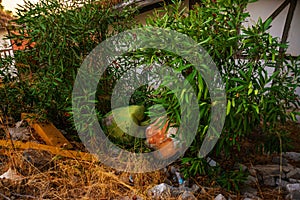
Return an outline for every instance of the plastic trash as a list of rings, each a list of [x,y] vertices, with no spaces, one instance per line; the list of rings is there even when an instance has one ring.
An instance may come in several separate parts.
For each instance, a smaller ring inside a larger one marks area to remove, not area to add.
[[[208,163],[211,167],[215,167],[219,164],[211,158],[209,157],[207,157],[207,161]]]
[[[164,117],[160,117],[153,123],[149,125],[146,129],[146,145],[156,150],[155,155],[158,159],[167,159],[175,155],[181,148],[180,141],[172,136],[177,135],[178,128],[174,127],[169,127],[169,121]]]
[[[8,171],[7,171],[3,174],[0,176],[0,179],[7,179],[17,181],[22,179],[23,177],[18,174],[14,169],[9,168]]]
[[[171,166],[170,171],[169,177],[171,177],[173,183],[174,182],[179,184],[179,186],[180,186],[184,184],[185,183],[184,178],[183,180],[181,173],[180,175],[179,169],[178,169],[173,166]]]
[[[105,115],[103,119],[102,120],[102,125],[106,131],[106,132],[109,136],[122,143],[128,143],[133,141],[134,139],[133,135],[143,135],[144,137],[144,129],[138,127],[143,119],[144,117],[144,110],[145,110],[144,106],[142,106],[132,105],[132,106],[117,108]],[[115,120],[114,117],[118,119],[118,125]],[[128,108],[129,110],[129,117],[127,114]],[[119,128],[123,126],[123,129]],[[122,130],[125,129],[126,127],[126,130]]]
[[[130,175],[129,178],[129,183],[132,185],[134,185],[134,180],[132,175]]]
[[[152,198],[153,199],[162,199],[172,197],[176,197],[176,198],[183,194],[185,192],[195,193],[196,192],[200,189],[199,188],[197,185],[193,185],[190,189],[190,187],[174,187],[169,185],[165,183],[161,183],[161,184],[155,186],[149,190],[148,191],[148,196]]]
[[[176,175],[179,185],[182,185],[184,182],[184,180],[181,176],[179,172],[176,172]]]

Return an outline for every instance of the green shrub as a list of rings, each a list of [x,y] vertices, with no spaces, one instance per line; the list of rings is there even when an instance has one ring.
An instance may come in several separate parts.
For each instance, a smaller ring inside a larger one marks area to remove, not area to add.
[[[11,108],[6,114],[19,118],[21,112],[28,112],[38,114],[40,120],[49,120],[60,126],[66,125],[71,105],[71,98],[73,86],[77,71],[86,56],[101,42],[113,35],[130,27],[136,11],[134,8],[128,7],[121,10],[113,9],[111,5],[104,6],[96,0],[85,1],[69,0],[65,1],[61,0],[42,0],[38,3],[34,4],[27,0],[23,6],[18,8],[17,14],[18,18],[14,21],[18,25],[17,32],[20,34],[13,34],[10,38],[21,45],[23,41],[27,41],[26,50],[14,52],[18,70],[17,77],[13,80],[6,81],[5,89],[0,92],[4,92],[0,99],[2,106],[6,105]],[[110,86],[114,76],[109,72],[100,84]],[[109,87],[99,87],[99,96],[104,93],[109,93]],[[112,67],[107,70],[113,71]],[[102,109],[108,111],[106,107]]]
[[[260,19],[251,27],[245,28],[242,24],[250,14],[244,11],[249,1],[243,0],[208,1],[201,1],[201,5],[196,5],[193,10],[188,11],[182,8],[181,4],[174,1],[174,5],[166,6],[162,12],[158,11],[154,17],[148,18],[146,25],[175,30],[192,38],[199,44],[206,49],[218,68],[226,85],[227,108],[225,125],[219,141],[211,154],[230,157],[233,149],[240,150],[243,139],[247,137],[251,137],[251,133],[258,128],[262,128],[265,134],[270,135],[276,130],[279,122],[283,123],[290,119],[295,120],[295,111],[299,106],[299,97],[295,94],[295,90],[299,85],[299,59],[281,55],[279,49],[283,48],[283,54],[289,46],[280,43],[278,38],[272,37],[268,32],[272,20],[264,22]],[[211,103],[208,89],[201,76],[193,66],[182,58],[169,52],[149,49],[135,52],[135,57],[143,57],[145,63],[172,67],[190,82],[197,94],[200,111],[200,124],[198,133],[191,147],[187,152],[183,162],[187,169],[182,169],[189,175],[200,174],[207,171],[205,161],[197,158],[199,150],[206,134],[210,120]],[[180,104],[175,96],[162,86],[151,94],[155,95],[152,102],[164,105],[171,122],[180,125],[181,121],[180,114]],[[272,147],[266,140],[265,149],[270,152],[279,149]],[[234,183],[227,187],[238,189]],[[269,75],[267,69],[276,71]],[[279,141],[277,136],[275,140]]]

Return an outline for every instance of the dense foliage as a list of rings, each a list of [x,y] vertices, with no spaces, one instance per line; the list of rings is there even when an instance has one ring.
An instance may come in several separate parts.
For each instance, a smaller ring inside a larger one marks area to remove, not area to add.
[[[260,20],[250,27],[245,27],[241,24],[250,16],[245,10],[248,0],[227,0],[217,1],[205,0],[199,5],[195,5],[193,10],[188,11],[182,8],[181,4],[174,1],[173,5],[164,7],[164,10],[147,19],[146,25],[174,30],[187,35],[206,49],[218,68],[226,85],[227,107],[225,125],[220,139],[210,156],[233,156],[232,149],[240,150],[244,138],[251,137],[253,131],[262,130],[264,137],[271,138],[262,145],[266,152],[280,151],[283,146],[278,144],[284,140],[284,133],[278,131],[277,127],[279,123],[283,123],[290,119],[295,120],[296,111],[300,104],[299,99],[294,90],[300,85],[299,73],[300,59],[283,55],[287,48],[287,44],[282,44],[268,33],[271,24],[271,20],[264,21]],[[0,91],[0,100],[2,111],[7,115],[19,116],[21,112],[34,112],[44,119],[49,119],[59,124],[63,123],[71,105],[71,97],[72,89],[77,70],[88,53],[98,44],[110,36],[128,28],[134,13],[135,9],[114,10],[111,6],[105,7],[92,1],[82,1],[69,0],[64,4],[59,0],[42,0],[37,5],[26,2],[25,6],[19,9],[17,23],[25,27],[18,30],[20,34],[13,35],[13,39],[17,41],[27,41],[26,51],[17,51],[15,56],[18,71],[15,77],[5,76],[4,81],[4,87]],[[217,177],[217,181],[229,189],[236,189],[243,177],[239,171],[225,173],[221,169],[208,167],[206,159],[197,157],[199,150],[207,131],[210,120],[211,101],[208,89],[200,74],[189,62],[174,54],[155,49],[143,49],[129,54],[120,59],[117,68],[113,67],[108,69],[97,92],[99,97],[97,107],[104,115],[110,108],[108,103],[113,86],[120,75],[128,70],[143,64],[172,67],[190,82],[197,94],[201,119],[196,138],[183,159],[185,175],[208,174]],[[140,87],[132,97],[132,104],[142,104],[148,109],[155,104],[163,104],[169,118],[173,124],[180,125],[181,121],[179,103],[172,93],[162,85],[156,89],[149,87]],[[2,69],[10,65],[2,61]],[[283,53],[278,49],[283,48]],[[108,102],[103,103],[106,98]]]
[[[213,156],[234,157],[234,150],[241,150],[243,140],[247,137],[251,138],[253,132],[261,132],[260,138],[266,138],[260,149],[268,152],[278,151],[287,146],[285,133],[278,131],[278,125],[289,120],[295,120],[296,110],[299,106],[299,96],[295,94],[295,90],[299,85],[300,62],[299,58],[292,58],[285,55],[287,44],[281,44],[278,38],[271,36],[268,32],[272,21],[268,20],[264,22],[260,19],[253,25],[245,28],[243,24],[250,15],[245,11],[248,1],[244,0],[212,1],[201,1],[201,5],[196,5],[193,10],[188,11],[182,8],[181,4],[176,3],[171,6],[166,6],[162,12],[157,12],[155,16],[147,20],[147,25],[174,30],[187,35],[192,38],[205,48],[216,64],[226,85],[227,104],[226,119],[223,131],[220,139],[211,155]],[[208,89],[201,76],[189,63],[180,57],[168,52],[163,52],[159,50],[138,51],[134,57],[143,57],[146,64],[153,64],[158,63],[162,66],[171,66],[182,74],[193,86],[199,101],[201,123],[196,138],[190,149],[182,160],[186,167],[183,172],[187,175],[206,174],[211,174],[212,167],[208,167],[206,159],[198,158],[197,156],[204,137],[207,133],[208,125],[211,119],[210,112],[212,106],[209,95]],[[162,85],[154,94],[153,103],[164,105],[168,115],[172,122],[179,125],[181,122],[179,101]],[[243,179],[239,172],[227,172],[232,175],[223,176],[228,180],[221,179],[220,184],[225,184],[230,189],[235,189]],[[214,176],[220,177],[221,170],[214,170]],[[283,53],[279,51],[283,48]]]
[[[29,112],[38,114],[41,120],[49,119],[61,125],[65,120],[71,105],[71,96],[73,85],[76,75],[78,69],[89,52],[108,37],[128,28],[129,28],[136,10],[132,8],[115,9],[108,3],[91,0],[87,1],[67,0],[69,1],[55,0],[41,0],[36,5],[27,0],[24,6],[18,8],[17,14],[19,18],[13,23],[17,24],[16,29],[12,31],[11,39],[24,50],[16,51],[15,54],[16,65],[18,70],[13,79],[8,77],[4,78],[5,86],[1,91],[1,103],[2,107],[8,106],[5,110],[5,115],[12,115],[18,118],[21,112]],[[9,64],[1,67],[9,67]]]

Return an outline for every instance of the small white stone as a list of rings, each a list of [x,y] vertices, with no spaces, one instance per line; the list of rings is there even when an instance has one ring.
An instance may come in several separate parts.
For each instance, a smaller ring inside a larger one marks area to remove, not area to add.
[[[226,200],[226,199],[222,194],[218,194],[215,198],[214,200]]]
[[[292,184],[287,184],[287,186],[286,187],[289,192],[298,191],[300,191],[300,183],[296,183]]]

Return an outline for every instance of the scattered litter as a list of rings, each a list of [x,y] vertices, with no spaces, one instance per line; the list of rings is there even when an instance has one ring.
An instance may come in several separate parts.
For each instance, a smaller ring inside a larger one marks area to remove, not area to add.
[[[17,181],[22,179],[22,176],[18,175],[18,173],[14,170],[10,168],[9,167],[8,171],[7,171],[3,174],[0,176],[0,179],[7,179]]]
[[[218,165],[217,162],[212,159],[213,158],[207,157],[207,161],[210,166],[212,167],[216,167]]]
[[[148,196],[149,196],[153,199],[162,199],[170,197],[177,197],[185,192],[189,192],[194,193],[198,191],[199,189],[199,187],[198,186],[194,184],[191,188],[182,186],[183,187],[174,187],[169,185],[165,183],[161,183],[161,184],[155,186],[148,191]]]
[[[169,121],[167,121],[164,117],[160,117],[153,123],[149,125],[146,129],[146,145],[156,150],[155,156],[159,159],[167,159],[175,155],[180,150],[182,145],[181,144],[180,140],[174,137],[177,133],[178,132],[178,128],[174,127],[169,127]]]
[[[130,175],[129,178],[129,183],[132,185],[134,185],[134,180],[132,175]]]
[[[169,178],[171,178],[173,183],[179,184],[179,186],[183,185],[185,183],[184,178],[183,180],[181,173],[180,175],[179,169],[178,169],[173,166],[171,166],[170,171],[169,175],[168,173]]]
[[[17,128],[8,128],[8,130],[12,139],[14,140],[27,141],[30,139],[31,134],[28,129],[29,128],[23,127],[19,127]]]
[[[15,126],[15,128],[20,128],[22,126],[23,122],[23,120],[22,120],[18,122],[17,122]]]
[[[185,182],[184,181],[179,172],[174,173],[176,174],[179,185],[181,185]]]

